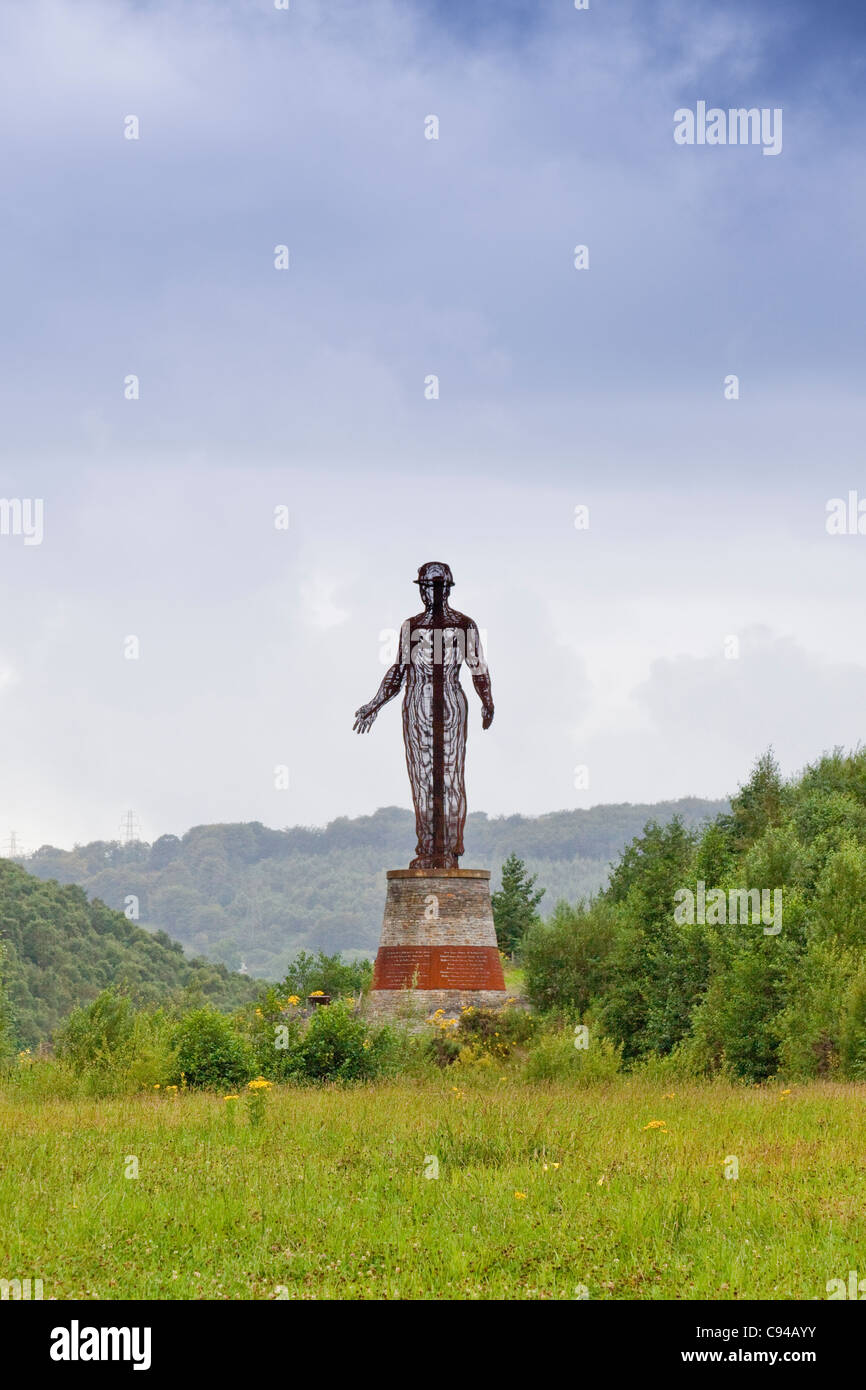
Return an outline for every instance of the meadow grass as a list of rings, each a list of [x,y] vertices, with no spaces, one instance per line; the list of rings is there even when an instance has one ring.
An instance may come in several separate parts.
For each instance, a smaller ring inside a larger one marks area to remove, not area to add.
[[[523,989],[525,982],[525,972],[522,967],[511,964],[506,961],[503,966],[506,989],[509,993],[516,993]]]
[[[350,1299],[573,1299],[584,1285],[593,1299],[826,1298],[826,1281],[866,1267],[866,1086],[834,1084],[748,1088],[725,1084],[664,1084],[628,1077],[578,1090],[566,1083],[530,1083],[508,1076],[472,1077],[452,1068],[439,1079],[344,1088],[275,1088],[266,1096],[264,1122],[251,1127],[243,1099],[233,1108],[218,1096],[187,1092],[85,1100],[35,1099],[8,1087],[0,1092],[0,1277],[43,1278],[45,1298],[264,1299],[276,1297]],[[739,1178],[724,1177],[730,1155],[738,1160]]]

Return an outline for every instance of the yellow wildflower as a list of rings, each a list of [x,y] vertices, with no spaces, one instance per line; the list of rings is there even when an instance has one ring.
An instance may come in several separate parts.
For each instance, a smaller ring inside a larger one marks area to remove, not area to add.
[[[644,1130],[651,1129],[666,1129],[666,1121],[662,1120],[653,1120],[643,1127]]]
[[[293,1006],[297,1006],[300,1002],[299,996],[294,995],[290,995],[287,1000],[287,1004]]]
[[[225,1101],[235,1101],[239,1099],[239,1095],[226,1095],[224,1098]]]
[[[515,1199],[520,1200],[526,1200],[527,1194],[519,1191],[515,1191],[514,1194]]]

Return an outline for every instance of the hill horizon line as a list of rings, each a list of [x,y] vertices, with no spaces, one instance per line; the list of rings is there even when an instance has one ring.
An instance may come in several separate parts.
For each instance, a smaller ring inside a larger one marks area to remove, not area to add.
[[[268,825],[259,819],[197,821],[181,833],[166,831],[152,839],[141,837],[125,839],[119,837],[76,840],[70,845],[62,845],[49,840],[42,842],[36,849],[22,853],[5,854],[0,857],[15,862],[27,862],[45,849],[68,853],[94,845],[123,846],[139,845],[152,847],[163,840],[170,839],[182,842],[197,832],[218,828],[255,827],[273,834],[326,834],[335,827],[347,824],[357,825],[366,822],[380,824],[386,817],[414,818],[412,807],[390,804],[353,816],[342,814],[322,823],[297,822],[280,826]],[[683,796],[652,801],[599,801],[585,807],[564,807],[539,813],[470,811],[467,815],[467,824],[485,822],[492,825],[550,821],[560,817],[587,816],[600,811],[650,812],[662,808],[705,806],[713,805],[720,809],[730,804],[730,797],[705,797],[692,793]]]

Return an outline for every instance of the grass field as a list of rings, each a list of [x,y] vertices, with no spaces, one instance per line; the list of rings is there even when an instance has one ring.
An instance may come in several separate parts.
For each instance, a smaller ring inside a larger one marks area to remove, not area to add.
[[[39,1101],[6,1093],[0,1099],[0,1277],[42,1278],[45,1298],[249,1299],[292,1298],[572,1299],[586,1294],[593,1299],[826,1298],[826,1282],[866,1267],[866,1087],[850,1085],[739,1089],[723,1084],[668,1087],[628,1078],[582,1090],[506,1079],[463,1079],[451,1071],[435,1082],[391,1084],[350,1090],[277,1088],[266,1096],[263,1123],[251,1128],[245,1106],[204,1094],[150,1095],[111,1100]]]
[[[519,994],[523,991],[525,980],[525,972],[521,967],[507,964],[504,967],[504,974],[506,990],[510,994]]]

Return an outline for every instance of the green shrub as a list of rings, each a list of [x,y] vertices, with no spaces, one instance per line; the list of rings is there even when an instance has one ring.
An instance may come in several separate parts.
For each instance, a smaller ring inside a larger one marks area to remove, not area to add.
[[[295,1057],[302,1034],[302,1022],[297,1006],[287,1004],[273,988],[263,992],[255,1006],[245,1010],[243,1020],[256,1074],[274,1081],[290,1079],[295,1065]]]
[[[286,976],[276,991],[283,997],[295,994],[303,1000],[314,991],[319,990],[328,995],[359,994],[368,989],[372,978],[373,964],[368,958],[353,962],[344,962],[339,952],[330,956],[320,950],[316,955],[302,951],[291,961]]]
[[[833,944],[813,941],[798,963],[787,988],[789,1003],[778,1018],[780,1068],[787,1077],[804,1079],[835,1075],[841,1066],[840,1044],[841,1036],[840,1000],[844,999],[856,964],[852,953],[841,950]]]
[[[293,1080],[310,1082],[371,1080],[398,1069],[402,1054],[401,1041],[396,1031],[388,1026],[373,1028],[341,1002],[317,1008],[311,1017],[305,1031],[298,1037],[294,1047],[287,1050],[283,1075]]]
[[[655,1053],[647,1054],[629,1070],[645,1081],[669,1084],[674,1081],[685,1082],[694,1080],[702,1075],[702,1069],[689,1050],[688,1039],[676,1045],[670,1052],[662,1056]]]
[[[516,1047],[526,1043],[534,1036],[538,1026],[537,1019],[524,1009],[511,1007],[499,1009],[486,1009],[472,1006],[461,1012],[458,1029],[460,1037],[467,1042],[476,1042],[485,1050],[499,1056],[507,1056]]]
[[[840,1045],[841,1059],[846,1075],[857,1080],[866,1080],[866,963],[861,965],[849,983],[843,999],[841,1014]]]
[[[77,1073],[92,1072],[106,1072],[126,1073],[133,1056],[134,1020],[135,1016],[132,1004],[128,996],[111,987],[103,991],[90,1003],[73,1010],[56,1034],[55,1045],[57,1056]]]
[[[5,971],[5,963],[7,951],[4,943],[0,939],[0,1068],[6,1065],[14,1055],[14,1040],[15,1036],[14,1013],[8,994]]]
[[[135,1011],[129,998],[114,987],[104,991],[92,1002],[73,1011],[58,1031],[56,1038],[57,1063],[53,1073],[58,1085],[67,1086],[57,1068],[76,1078],[75,1093],[108,1095],[168,1083],[173,1076],[175,1056],[171,1043],[171,1023],[162,1009]],[[41,1084],[41,1078],[30,1078],[30,1085]]]
[[[195,1009],[186,1015],[176,1027],[173,1039],[175,1052],[174,1078],[177,1083],[184,1078],[188,1086],[209,1089],[225,1089],[239,1086],[250,1078],[254,1069],[252,1055],[248,1044],[237,1032],[231,1019],[211,1008]]]
[[[567,1010],[579,1016],[584,1013],[593,997],[603,992],[609,980],[611,955],[618,921],[617,910],[604,900],[598,899],[588,904],[581,903],[574,907],[562,902],[558,903],[550,920],[532,926],[524,940],[522,953],[525,989],[531,1003],[540,1010]]]
[[[720,1072],[752,1082],[764,1081],[775,1073],[778,1065],[786,972],[795,951],[783,937],[764,937],[758,927],[742,925],[733,929],[739,934],[725,951],[730,953],[716,964],[707,993],[694,1011],[692,1032],[685,1047],[696,1068],[704,1072]]]
[[[839,849],[829,855],[818,880],[811,915],[815,935],[824,940],[834,940],[843,945],[862,949],[866,944],[866,848],[847,839]]]
[[[575,1035],[573,1031],[551,1029],[540,1033],[527,1055],[524,1073],[526,1079],[532,1081],[569,1081],[579,1086],[589,1085],[613,1079],[622,1069],[622,1047],[603,1037],[594,1038],[591,1033],[588,1048],[575,1047]]]
[[[452,1029],[446,1026],[444,1020],[431,1022],[430,1031],[426,1036],[423,1046],[425,1059],[443,1069],[457,1062],[463,1045],[456,1026]]]
[[[537,1031],[537,1019],[522,1008],[485,1009],[471,1006],[463,1009],[457,1021],[445,1016],[444,1010],[437,1010],[429,1021],[431,1029],[423,1046],[428,1059],[442,1068],[459,1060],[462,1064],[481,1059],[506,1059],[520,1046],[527,1043]]]
[[[173,1043],[174,1023],[162,1009],[135,1014],[131,1046],[131,1059],[128,1065],[128,1077],[131,1086],[136,1089],[167,1085],[178,1071],[177,1050]]]

